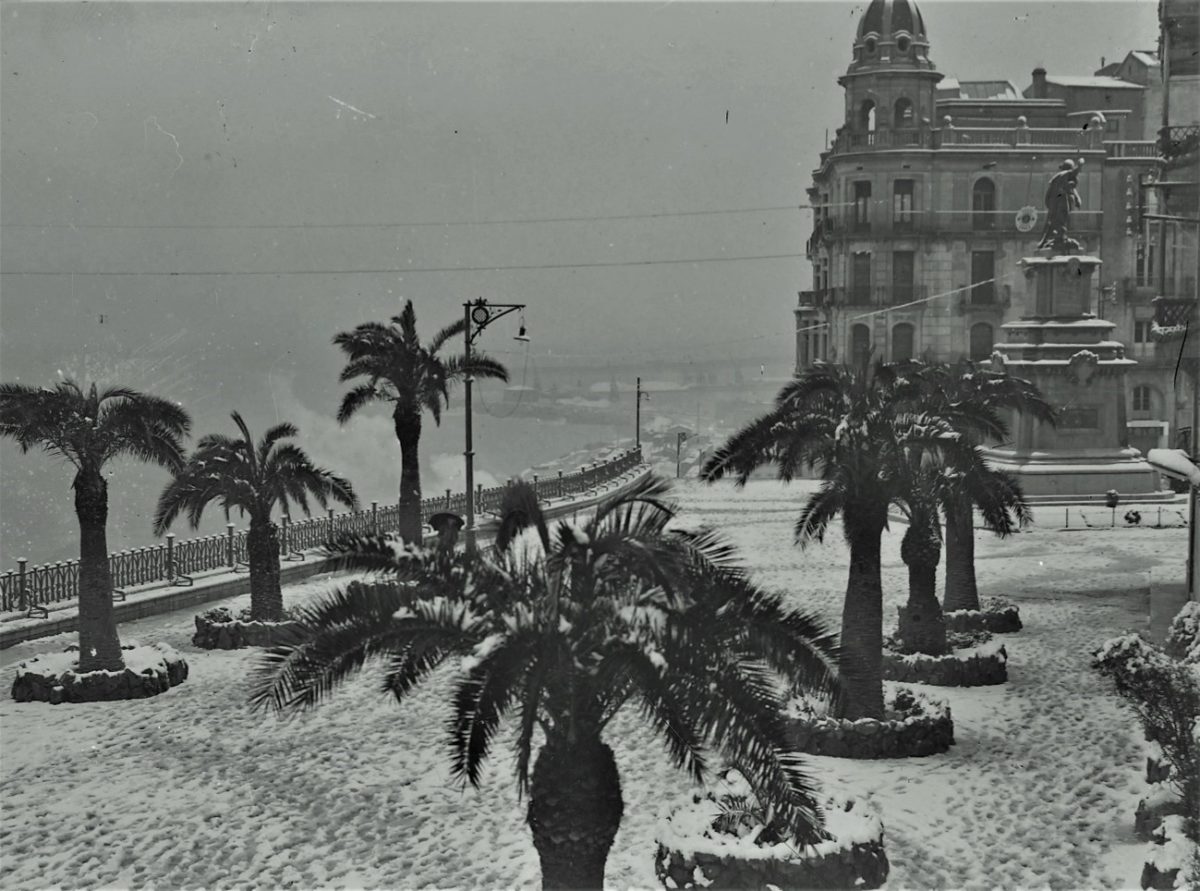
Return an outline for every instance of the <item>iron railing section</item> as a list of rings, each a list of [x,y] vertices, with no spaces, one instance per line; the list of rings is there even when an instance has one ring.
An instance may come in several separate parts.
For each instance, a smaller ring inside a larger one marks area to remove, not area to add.
[[[1001,127],[957,127],[950,125],[940,128],[884,129],[862,133],[844,131],[837,134],[829,150],[821,157],[858,152],[901,150],[913,148],[932,149],[948,148],[999,147],[1017,148],[1026,146],[1079,149],[1098,149],[1104,144],[1103,135],[1098,131],[1073,128],[1032,128],[1027,126]],[[1129,152],[1117,157],[1153,157],[1153,144],[1149,149],[1140,147],[1114,150]],[[1122,145],[1133,146],[1138,144],[1126,141]]]
[[[1123,158],[1156,159],[1160,157],[1158,141],[1109,141],[1104,143],[1107,157],[1117,159]]]
[[[1200,147],[1200,126],[1195,124],[1161,128],[1159,136],[1159,144],[1163,157],[1169,161],[1195,153]]]
[[[167,584],[189,582],[191,576],[210,571],[236,569],[248,562],[248,533],[229,524],[224,533],[177,541],[172,533],[158,544],[111,553],[108,559],[115,589],[130,588],[160,583]],[[399,528],[399,504],[380,505],[374,502],[369,508],[296,520],[281,519],[278,532],[282,557],[296,559],[301,552],[315,550],[340,533],[385,534]],[[18,560],[18,568],[0,575],[0,610],[13,611],[77,598],[79,581],[78,559],[29,567],[26,560]],[[581,467],[579,471],[558,474],[544,480],[534,475],[531,481],[540,500],[549,501],[595,492],[641,463],[640,449],[630,449],[608,460]],[[451,493],[422,500],[421,512],[424,523],[437,512],[466,513],[466,493]],[[481,516],[499,512],[508,485],[476,489],[476,512]]]

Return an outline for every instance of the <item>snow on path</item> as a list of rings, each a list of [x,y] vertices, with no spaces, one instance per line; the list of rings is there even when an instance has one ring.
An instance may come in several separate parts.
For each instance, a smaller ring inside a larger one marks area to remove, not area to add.
[[[498,738],[481,790],[461,790],[449,778],[445,728],[454,675],[444,670],[402,707],[377,693],[371,670],[311,714],[286,720],[249,713],[244,685],[254,652],[202,652],[191,646],[192,610],[122,625],[123,637],[145,643],[164,641],[187,655],[192,673],[186,683],[152,700],[53,707],[0,700],[0,887],[12,890],[45,886],[498,888],[538,886],[538,866],[512,776],[511,729]],[[1150,566],[1174,567],[1185,546],[1182,530],[1164,530],[1150,534],[1044,532],[1002,542],[980,535],[978,546],[982,593],[1007,595],[1020,603],[1027,630],[1008,638],[1010,684],[981,690],[939,690],[953,706],[958,744],[945,756],[877,762],[811,758],[813,774],[873,798],[883,810],[893,889],[981,887],[1111,888],[1125,886],[1141,867],[1130,829],[1142,755],[1133,721],[1087,665],[1090,646],[1112,635],[1145,627],[1145,583]],[[685,521],[719,524],[738,545],[762,582],[838,621],[847,552],[836,526],[826,543],[801,552],[790,543],[800,489],[755,482],[742,491],[686,485],[679,490]],[[660,810],[687,795],[687,784],[631,710],[615,722],[608,737],[617,753],[627,808],[607,868],[612,888],[655,887],[653,833]],[[886,615],[892,623],[907,580],[893,533],[884,547]],[[21,645],[0,653],[3,666],[70,641],[70,635]],[[330,581],[320,577],[287,589],[288,603],[318,594]]]

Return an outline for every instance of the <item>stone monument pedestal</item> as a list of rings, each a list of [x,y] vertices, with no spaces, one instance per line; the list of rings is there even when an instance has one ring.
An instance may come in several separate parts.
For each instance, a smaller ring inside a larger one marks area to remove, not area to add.
[[[992,367],[1035,384],[1059,415],[1057,427],[1016,414],[1009,444],[985,451],[988,462],[996,468],[1016,475],[1029,502],[1104,501],[1107,490],[1116,490],[1124,501],[1170,500],[1172,493],[1160,490],[1160,475],[1127,440],[1125,390],[1126,371],[1137,363],[1125,357],[1123,344],[1111,339],[1115,325],[1091,314],[1091,279],[1102,260],[1093,256],[1060,255],[1026,258],[1020,261],[1031,287],[1027,289],[1025,313],[1020,320],[1002,325],[1005,341],[995,345]]]

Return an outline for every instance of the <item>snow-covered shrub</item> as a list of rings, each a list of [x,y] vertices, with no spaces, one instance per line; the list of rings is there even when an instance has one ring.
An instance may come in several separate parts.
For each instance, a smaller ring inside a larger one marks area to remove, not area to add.
[[[299,628],[295,608],[284,610],[283,615],[278,621],[252,620],[250,608],[244,608],[235,615],[226,607],[216,607],[195,616],[196,630],[192,638],[193,645],[205,649],[236,649],[249,646],[266,646],[287,641]]]
[[[1186,663],[1200,664],[1200,601],[1188,601],[1172,621],[1163,647],[1167,654]]]
[[[1100,673],[1112,679],[1118,693],[1136,712],[1148,739],[1158,744],[1171,770],[1167,781],[1180,797],[1185,815],[1184,831],[1194,842],[1199,841],[1200,805],[1200,665],[1181,662],[1137,635],[1132,634],[1107,641],[1094,651],[1093,665]]]

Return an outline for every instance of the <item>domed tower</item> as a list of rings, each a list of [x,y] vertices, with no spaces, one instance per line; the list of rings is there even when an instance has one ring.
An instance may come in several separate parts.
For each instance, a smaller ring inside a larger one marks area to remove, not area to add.
[[[838,80],[845,89],[846,107],[845,129],[855,135],[884,130],[913,130],[929,124],[933,117],[936,84],[943,78],[928,57],[929,43],[923,18],[914,0],[872,0],[859,23],[853,47],[853,59],[845,75]]]

